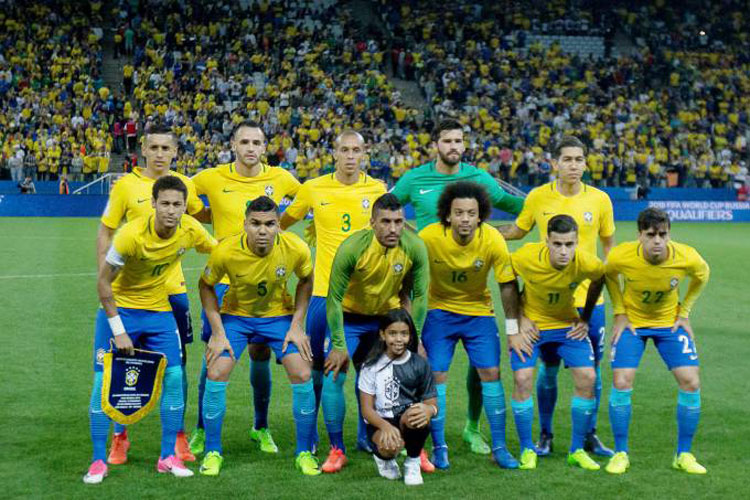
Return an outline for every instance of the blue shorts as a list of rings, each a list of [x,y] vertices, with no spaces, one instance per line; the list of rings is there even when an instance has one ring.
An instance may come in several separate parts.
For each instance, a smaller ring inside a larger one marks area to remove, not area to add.
[[[471,365],[476,368],[491,368],[498,367],[500,363],[500,344],[499,333],[494,316],[475,316],[463,315],[439,309],[433,309],[428,311],[422,332],[422,342],[426,351],[432,370],[438,372],[445,372],[449,370],[457,341],[461,340],[468,355]]]
[[[225,314],[221,316],[227,339],[230,343],[236,360],[240,358],[246,346],[250,343],[260,343],[268,345],[274,352],[278,363],[285,355],[299,352],[295,344],[290,343],[284,353],[282,349],[284,340],[291,325],[292,315],[261,318],[254,318]],[[229,353],[225,351],[222,356],[229,357]]]
[[[354,366],[358,369],[365,360],[370,351],[379,338],[379,332],[380,316],[364,315],[344,312],[343,314],[345,339],[348,352]],[[330,330],[326,329],[325,354],[327,356],[330,349]]]
[[[330,330],[328,329],[326,313],[326,297],[318,296],[312,296],[308,307],[306,319],[306,331],[310,339],[312,353],[314,361],[322,363],[325,358],[325,349],[324,347],[326,338],[330,337]]]
[[[605,304],[600,304],[595,306],[588,324],[589,328],[589,338],[591,342],[595,358],[595,362],[597,365],[601,362],[604,353],[606,337],[606,315]],[[583,308],[578,308],[579,315],[583,313]]]
[[[565,337],[571,328],[540,330],[540,339],[535,344],[532,356],[525,355],[526,360],[522,362],[514,350],[510,350],[511,367],[513,371],[535,367],[538,358],[540,357],[545,364],[553,364],[552,361],[562,359],[567,367],[572,368],[594,367],[594,352],[590,339],[576,340]]]
[[[183,361],[185,358],[185,349],[186,345],[193,342],[193,331],[189,301],[187,293],[168,295],[169,302],[180,334],[183,351]]]
[[[155,311],[125,308],[118,308],[118,312],[128,335],[136,348],[163,353],[167,356],[167,367],[182,365],[182,349],[180,337],[173,314],[169,311]],[[104,353],[110,350],[110,342],[113,338],[110,326],[104,310],[100,308],[96,316],[93,363],[95,372],[103,371],[102,357]]]
[[[638,328],[635,335],[628,330],[624,331],[616,344],[612,346],[611,355],[613,369],[638,367],[648,339],[651,338],[669,370],[684,366],[699,366],[698,355],[695,344],[688,333],[680,327],[676,332],[672,332],[670,327],[665,328]]]
[[[201,313],[202,327],[201,336],[201,340],[206,343],[210,340],[211,334],[212,332],[210,324],[204,311],[202,309]],[[219,283],[214,286],[215,291],[217,295],[219,308],[220,308],[223,302],[223,298],[229,288],[228,284]]]

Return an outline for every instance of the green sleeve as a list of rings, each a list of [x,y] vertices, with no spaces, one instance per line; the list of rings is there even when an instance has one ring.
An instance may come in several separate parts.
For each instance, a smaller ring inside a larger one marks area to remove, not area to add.
[[[411,177],[410,172],[406,172],[391,190],[391,193],[395,195],[399,200],[402,204],[406,204],[410,202],[411,181]]]
[[[500,187],[498,183],[490,174],[483,171],[481,183],[487,187],[494,207],[513,215],[518,215],[521,211],[523,207],[524,199],[520,197],[509,194]]]
[[[333,261],[330,275],[328,296],[326,302],[326,315],[327,323],[331,333],[331,342],[332,348],[346,351],[346,344],[344,335],[342,302],[358,260],[371,243],[374,234],[371,229],[356,232],[345,240],[339,247]]]
[[[411,270],[413,279],[412,296],[412,314],[418,335],[421,335],[422,328],[427,314],[429,281],[430,271],[428,253],[424,243],[416,234],[404,232],[407,249],[413,264]]]

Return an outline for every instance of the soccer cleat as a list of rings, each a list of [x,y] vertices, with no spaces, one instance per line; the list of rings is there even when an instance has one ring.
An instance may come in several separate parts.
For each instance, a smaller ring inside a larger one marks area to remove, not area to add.
[[[417,458],[407,458],[404,463],[404,483],[408,486],[414,486],[423,484],[423,479],[421,473],[421,466]]]
[[[444,470],[450,467],[448,456],[448,447],[446,446],[433,447],[433,453],[431,461],[434,467],[438,469]]]
[[[332,447],[326,460],[321,468],[324,473],[337,473],[341,471],[347,462],[347,457],[341,449],[334,447]]]
[[[358,439],[356,446],[356,450],[362,451],[366,453],[371,454],[373,453],[373,450],[369,440],[364,439]]]
[[[401,478],[401,473],[398,465],[395,459],[385,460],[380,458],[373,454],[373,457],[377,467],[380,476],[385,478],[389,480],[396,480]]]
[[[626,472],[630,465],[629,458],[626,452],[617,452],[609,461],[605,468],[606,472],[613,474],[622,474]]]
[[[93,462],[90,466],[87,472],[83,478],[83,482],[87,484],[98,484],[102,482],[104,478],[108,475],[108,468],[105,462],[101,459]]]
[[[259,448],[262,452],[269,453],[273,454],[278,453],[278,448],[274,441],[272,436],[270,432],[267,428],[257,429],[254,428],[250,430],[250,437],[252,441],[258,443]]]
[[[420,453],[420,467],[422,472],[427,473],[434,473],[436,468],[430,461],[426,452],[423,448]]]
[[[706,474],[707,470],[705,467],[698,463],[694,455],[689,452],[682,452],[674,458],[672,466],[675,469],[684,471],[690,474]]]
[[[160,458],[157,463],[157,473],[170,473],[176,477],[191,477],[194,473],[186,467],[182,461],[174,455],[170,455],[164,459]]]
[[[519,463],[505,447],[499,447],[492,450],[493,457],[495,461],[501,468],[508,469],[519,469]]]
[[[605,457],[610,457],[614,456],[614,451],[605,446],[598,437],[594,431],[592,431],[586,435],[584,443],[584,450],[598,456]]]
[[[535,447],[537,456],[542,457],[547,456],[551,454],[553,450],[553,435],[542,432],[538,441]]]
[[[127,431],[119,434],[115,434],[112,440],[110,452],[107,459],[108,464],[117,465],[125,464],[127,461],[127,453],[130,446],[130,443],[127,436]]]
[[[310,451],[304,451],[297,456],[295,460],[295,465],[297,469],[301,471],[303,475],[310,476],[316,476],[322,474],[317,460]]]
[[[218,476],[220,471],[223,464],[223,457],[219,452],[215,451],[210,451],[205,455],[203,459],[199,470],[200,474],[208,476]]]
[[[479,430],[471,429],[468,424],[464,427],[462,436],[464,441],[469,444],[472,453],[484,455],[489,455],[492,451],[486,440]]]
[[[194,454],[192,453],[188,444],[186,436],[183,430],[178,432],[175,444],[175,454],[178,458],[184,462],[195,462],[196,458]]]
[[[589,456],[584,449],[580,448],[574,452],[568,454],[567,461],[569,465],[579,467],[585,470],[595,471],[600,469],[600,465],[592,459]]]
[[[526,470],[531,470],[537,468],[537,463],[538,459],[537,454],[534,450],[527,448],[523,450],[523,451],[520,457],[519,465],[519,469]]]
[[[192,454],[197,456],[203,453],[205,449],[205,430],[202,428],[195,428],[191,434],[189,441],[189,447]]]

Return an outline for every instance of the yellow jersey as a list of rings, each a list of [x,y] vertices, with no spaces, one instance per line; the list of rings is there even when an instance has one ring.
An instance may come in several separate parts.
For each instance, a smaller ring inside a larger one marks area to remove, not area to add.
[[[229,163],[201,171],[192,178],[197,194],[207,196],[210,205],[214,235],[220,241],[229,236],[242,232],[245,218],[245,210],[248,203],[258,197],[263,195],[270,196],[278,205],[284,197],[293,198],[297,193],[300,187],[299,181],[290,173],[282,168],[263,165],[259,174],[253,177],[246,177],[237,173],[235,163]]]
[[[108,201],[100,220],[102,224],[112,229],[116,229],[124,222],[155,213],[152,204],[152,190],[155,180],[144,175],[142,169],[137,167],[116,182],[109,195]],[[199,213],[203,208],[203,203],[197,195],[191,179],[177,172],[169,171],[167,175],[173,175],[181,179],[185,184],[188,190],[187,205],[187,213],[191,215]],[[181,265],[174,267],[167,279],[166,286],[169,295],[186,293],[186,287]]]
[[[668,258],[659,265],[652,264],[644,258],[641,244],[637,240],[616,245],[609,254],[606,264],[606,281],[615,314],[626,314],[634,328],[651,327],[671,327],[678,316],[687,318],[702,289],[708,281],[710,272],[707,264],[696,250],[690,246],[674,242],[668,243]],[[688,290],[680,305],[678,285],[686,277],[691,278]],[[622,285],[619,278],[621,274],[623,278]]]
[[[497,230],[485,222],[478,227],[472,240],[466,245],[461,245],[455,241],[450,227],[446,227],[439,223],[432,223],[424,228],[419,234],[427,248],[430,265],[430,279],[428,305],[428,309],[438,309],[469,316],[490,316],[494,314],[491,295],[487,283],[488,272],[493,268],[496,281],[500,283],[510,282],[515,279],[511,266],[510,253],[504,238]]]
[[[106,262],[122,268],[112,284],[113,293],[118,307],[159,311],[171,311],[166,284],[174,269],[178,268],[183,255],[187,249],[194,248],[201,253],[209,253],[216,245],[216,241],[198,221],[186,214],[182,217],[174,235],[167,239],[163,239],[157,235],[154,226],[154,215],[148,215],[128,222],[119,229],[107,254]]]
[[[221,312],[226,314],[249,317],[272,317],[292,314],[294,309],[293,300],[287,289],[287,283],[292,272],[299,278],[308,277],[312,272],[312,264],[311,251],[301,238],[290,232],[280,232],[277,236],[271,251],[267,256],[258,256],[247,245],[247,235],[244,231],[223,239],[212,253],[201,277],[202,281],[211,286],[220,282],[225,276],[229,276],[230,286],[223,299]]]
[[[369,227],[372,205],[378,197],[386,193],[386,187],[382,182],[361,172],[357,183],[350,185],[343,184],[336,179],[335,172],[305,182],[300,188],[292,204],[286,209],[286,213],[298,220],[303,218],[312,210],[317,242],[315,261],[315,271],[313,296],[327,297],[331,267],[338,247],[348,236],[361,229]]]
[[[535,322],[539,330],[546,330],[570,327],[573,322],[579,318],[576,308],[575,299],[576,291],[584,281],[600,279],[604,274],[604,265],[597,256],[577,247],[573,260],[562,270],[555,269],[550,262],[549,250],[545,243],[526,243],[511,255],[513,271],[523,279],[522,304],[524,316]]]
[[[556,215],[564,214],[572,216],[578,225],[578,247],[582,250],[597,256],[597,238],[602,237],[610,237],[614,235],[615,229],[612,204],[608,195],[604,192],[591,186],[584,184],[576,195],[568,197],[561,194],[557,187],[557,180],[533,189],[525,199],[523,208],[516,221],[516,226],[525,231],[530,231],[535,224],[538,226],[540,241],[544,243],[547,233],[547,224],[550,218]],[[589,283],[585,282],[576,290],[575,301],[577,307],[584,307]],[[598,303],[604,303],[601,296]]]

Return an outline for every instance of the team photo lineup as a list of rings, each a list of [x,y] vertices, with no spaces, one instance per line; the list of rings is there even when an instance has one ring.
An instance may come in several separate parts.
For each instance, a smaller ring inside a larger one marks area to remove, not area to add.
[[[572,136],[563,136],[551,154],[556,179],[520,199],[505,193],[488,173],[460,161],[464,147],[463,127],[456,120],[442,120],[432,134],[438,158],[407,173],[390,191],[360,168],[368,145],[355,129],[344,129],[335,140],[335,171],[301,184],[283,169],[262,163],[268,141],[259,122],[238,123],[231,136],[236,160],[189,178],[169,170],[178,148],[172,131],[155,124],[143,137],[144,169],[136,168],[116,183],[103,215],[97,242],[100,260],[97,287],[102,307],[97,314],[94,348],[94,383],[89,411],[93,459],[83,482],[97,484],[107,476],[111,464],[125,464],[130,446],[127,427],[116,422],[108,453],[110,421],[102,409],[102,360],[110,343],[121,354],[134,354],[134,346],[163,353],[167,357],[160,408],[162,436],[157,472],[186,478],[195,474],[184,463],[200,460],[199,474],[218,477],[224,462],[221,438],[228,380],[247,346],[253,370],[270,385],[269,356],[282,364],[291,385],[296,444],[294,466],[305,476],[343,472],[348,460],[344,436],[346,379],[353,378],[358,401],[356,448],[372,454],[379,476],[411,485],[423,484],[423,474],[451,468],[445,433],[446,381],[456,345],[460,340],[471,362],[466,384],[486,416],[491,438],[486,441],[478,428],[481,414],[469,412],[463,435],[474,453],[491,455],[499,468],[530,470],[553,449],[552,419],[561,360],[574,379],[568,464],[593,472],[602,467],[592,456],[608,457],[606,472],[623,475],[630,467],[628,443],[634,375],[650,337],[676,381],[678,437],[672,468],[691,474],[707,474],[691,451],[701,409],[698,357],[689,315],[709,277],[709,268],[696,249],[670,240],[671,222],[666,212],[651,207],[638,214],[638,239],[616,244],[613,205],[605,193],[581,181],[587,163],[584,143]],[[198,388],[198,423],[188,439],[183,403],[191,387],[182,365],[193,336],[180,257],[190,249],[210,255],[199,282],[205,352]],[[608,396],[608,412],[615,443],[611,450],[595,434],[602,393],[601,365],[607,329],[602,294],[605,284],[615,313],[611,330],[613,383]],[[265,453],[279,452],[267,425],[269,396],[254,386],[255,422],[250,436]],[[521,447],[515,454],[506,445],[506,396],[499,372],[506,351],[514,376],[509,402]],[[500,289],[505,328],[502,341],[487,282],[491,270]],[[313,222],[304,237],[316,247],[314,263],[308,242],[286,229],[311,213]],[[510,252],[505,241],[523,238],[536,225],[543,240]],[[517,215],[515,223],[494,227],[488,223],[494,205]],[[538,363],[537,394],[541,432],[536,444],[533,438],[535,368]],[[321,407],[331,449],[324,454],[316,425]],[[416,229],[407,225],[404,203],[421,207]],[[293,273],[298,279],[292,296],[287,282]],[[286,197],[293,199],[281,215],[278,204]],[[682,299],[677,286],[683,281],[690,283]],[[212,221],[213,237],[198,221]],[[424,448],[429,436],[433,443],[431,456]],[[403,473],[397,459],[404,450]],[[599,240],[605,257],[596,256]]]
[[[546,0],[429,2],[421,0],[0,0],[0,238],[4,384],[1,395],[4,493],[10,498],[133,496],[370,499],[376,496],[468,498],[498,497],[745,498],[750,487],[747,319],[750,237],[750,19],[747,0]]]

